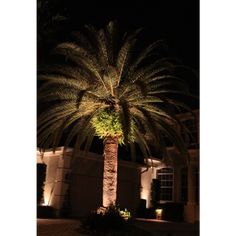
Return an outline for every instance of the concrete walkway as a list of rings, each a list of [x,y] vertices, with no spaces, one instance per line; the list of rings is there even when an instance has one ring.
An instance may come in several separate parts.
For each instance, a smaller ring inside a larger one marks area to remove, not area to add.
[[[136,219],[134,224],[136,227],[135,232],[131,236],[198,236],[199,234],[198,230],[199,228],[197,224],[178,223],[163,221],[152,220],[146,219]],[[71,219],[37,219],[37,236],[88,236],[79,232],[80,221]]]

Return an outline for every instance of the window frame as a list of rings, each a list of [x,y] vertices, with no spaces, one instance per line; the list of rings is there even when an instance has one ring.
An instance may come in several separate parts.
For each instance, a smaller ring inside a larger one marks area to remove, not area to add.
[[[161,167],[157,169],[156,174],[156,178],[160,180],[160,203],[171,202],[175,201],[174,200],[174,178],[175,180],[174,172],[174,168],[171,166],[164,166],[166,167]],[[162,195],[163,197],[162,189],[172,189],[171,194],[171,200],[169,199],[163,199]],[[168,176],[172,176],[171,180],[167,179],[163,181],[164,180],[159,177],[162,176],[166,176],[164,175]],[[170,186],[166,186],[166,185],[164,186],[162,185],[164,181],[167,182],[172,182],[172,185]],[[170,169],[171,171],[172,172],[168,172],[160,173],[161,169],[162,170],[164,169]]]

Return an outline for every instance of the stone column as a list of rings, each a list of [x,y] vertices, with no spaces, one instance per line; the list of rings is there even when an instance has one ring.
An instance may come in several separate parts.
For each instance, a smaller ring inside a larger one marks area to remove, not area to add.
[[[66,194],[67,194],[68,184],[66,181],[65,177],[66,175],[70,170],[70,158],[71,157],[67,156],[60,155],[59,158],[58,165],[56,173],[55,184],[54,203],[54,207],[55,207],[57,211],[57,215],[60,216],[63,206]]]
[[[174,169],[174,177],[173,182],[174,180],[173,184],[175,185],[173,185],[174,189],[174,193],[173,200],[176,202],[180,202],[181,200],[181,172],[179,167],[175,166]]]
[[[190,164],[188,167],[188,200],[187,204],[185,208],[185,220],[190,223],[194,223],[196,219],[195,218],[196,204],[196,200],[195,196],[196,196],[195,190],[196,192],[195,179],[195,174],[194,170],[195,170],[194,166]]]

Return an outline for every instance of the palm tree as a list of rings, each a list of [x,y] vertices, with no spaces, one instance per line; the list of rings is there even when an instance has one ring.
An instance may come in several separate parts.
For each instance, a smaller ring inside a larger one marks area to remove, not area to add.
[[[160,152],[165,153],[166,138],[172,142],[183,156],[187,155],[184,141],[177,131],[184,128],[175,116],[176,109],[189,109],[178,100],[176,95],[189,93],[183,81],[173,74],[176,62],[171,58],[161,56],[158,52],[163,46],[163,41],[157,41],[140,50],[135,49],[136,42],[141,30],[137,30],[131,34],[125,34],[119,38],[117,22],[111,22],[103,29],[98,30],[87,24],[82,31],[74,34],[76,40],[59,44],[52,53],[63,58],[63,62],[58,63],[41,70],[38,78],[44,82],[38,92],[40,102],[47,101],[48,108],[39,115],[38,122],[38,144],[40,148],[57,147],[66,130],[66,137],[64,145],[68,146],[75,138],[75,153],[82,147],[87,151],[96,135],[103,140],[104,152],[103,207],[116,202],[117,180],[118,146],[123,144],[130,146],[131,153],[134,153],[135,146],[139,147],[145,158],[151,156],[150,140]]]

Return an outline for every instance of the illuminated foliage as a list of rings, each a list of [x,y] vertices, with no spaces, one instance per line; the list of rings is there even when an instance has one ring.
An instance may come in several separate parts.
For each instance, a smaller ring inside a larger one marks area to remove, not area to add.
[[[38,122],[38,146],[43,149],[50,147],[56,148],[65,133],[64,147],[68,146],[75,139],[75,153],[83,146],[88,151],[95,136],[100,136],[104,141],[103,206],[116,203],[118,155],[118,144],[130,145],[131,155],[134,158],[135,146],[139,147],[145,158],[152,155],[150,144],[163,154],[166,150],[166,139],[172,142],[178,149],[184,158],[188,155],[184,141],[179,134],[185,132],[184,128],[176,117],[176,111],[183,109],[189,110],[181,101],[177,99],[179,94],[189,94],[184,82],[174,74],[177,61],[171,58],[162,56],[161,52],[165,47],[162,41],[155,42],[141,49],[135,45],[141,30],[137,30],[131,34],[119,34],[116,22],[111,22],[103,29],[98,30],[87,24],[82,31],[74,33],[74,41],[61,43],[51,52],[54,57],[63,58],[63,62],[40,69],[38,78],[42,83],[38,96],[40,102],[46,102],[48,108],[39,115]]]
[[[82,220],[82,224],[81,227],[80,232],[83,233],[94,235],[102,235],[106,236],[111,235],[121,236],[128,235],[138,235],[131,232],[134,230],[133,225],[133,221],[131,217],[130,212],[126,209],[122,212],[118,207],[113,205],[109,205],[109,206],[105,208],[101,208],[96,211],[92,212],[88,217]]]
[[[150,141],[160,152],[165,153],[166,138],[177,147],[183,156],[188,155],[182,138],[176,130],[180,130],[183,134],[184,128],[175,115],[175,111],[189,110],[187,106],[177,99],[179,94],[189,94],[183,80],[175,75],[174,71],[177,66],[178,61],[168,57],[163,57],[160,52],[166,48],[162,41],[157,41],[141,49],[136,46],[141,29],[131,34],[119,34],[116,22],[111,22],[103,29],[98,30],[87,24],[82,31],[73,34],[74,41],[61,43],[53,50],[52,55],[63,57],[63,62],[40,69],[38,78],[43,84],[39,90],[39,102],[46,102],[48,108],[39,115],[38,124],[38,146],[42,148],[57,147],[65,131],[66,135],[64,145],[68,146],[75,138],[75,147],[80,148],[82,144],[88,149],[95,135],[103,138],[116,136],[121,144],[130,145],[137,144],[145,157],[151,156]]]
[[[118,137],[119,143],[122,144],[124,143],[124,136],[120,119],[119,114],[113,111],[108,111],[104,110],[97,115],[93,117],[91,122],[93,127],[95,128],[95,131],[98,136],[103,139],[109,136],[112,137]],[[135,140],[134,139],[133,133],[134,133],[133,129],[133,125],[131,125],[131,132],[129,136],[129,140],[131,141]]]

